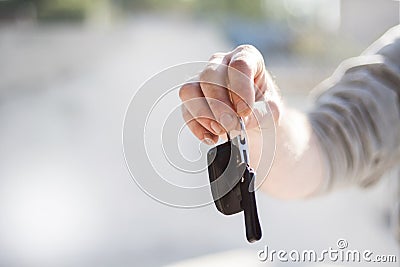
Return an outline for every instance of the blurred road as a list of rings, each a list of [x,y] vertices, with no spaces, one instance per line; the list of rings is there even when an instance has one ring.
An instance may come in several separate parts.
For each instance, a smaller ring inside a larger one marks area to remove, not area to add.
[[[129,175],[123,159],[121,138],[124,113],[135,90],[151,75],[171,65],[194,60],[207,60],[213,52],[232,49],[222,34],[208,24],[169,17],[140,16],[122,24],[105,28],[86,26],[16,26],[0,28],[0,266],[159,266],[194,257],[236,249],[244,249],[244,255],[254,262],[258,251],[266,245],[274,249],[325,249],[336,246],[338,238],[346,238],[352,249],[369,249],[378,254],[396,254],[399,260],[399,250],[390,232],[388,218],[391,197],[387,181],[368,191],[351,189],[318,199],[296,202],[283,202],[258,194],[259,206],[264,236],[260,242],[250,245],[245,242],[241,215],[227,218],[219,214],[213,206],[197,209],[178,209],[165,206],[146,196],[135,184]],[[330,68],[304,67],[298,62],[288,62],[287,66],[275,65],[270,66],[288,101],[301,108],[306,108],[305,91],[330,72]]]

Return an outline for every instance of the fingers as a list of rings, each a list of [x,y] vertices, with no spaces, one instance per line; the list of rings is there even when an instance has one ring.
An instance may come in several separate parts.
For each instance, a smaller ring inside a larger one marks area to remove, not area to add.
[[[252,113],[253,104],[257,101],[263,101],[267,87],[268,74],[265,70],[263,58],[259,51],[251,45],[243,45],[228,53],[216,53],[210,58],[209,63],[199,75],[196,80],[193,80],[180,88],[179,95],[184,104],[185,120],[196,137],[202,140],[208,138],[214,142],[218,141],[218,135],[222,135],[232,130],[237,129],[238,123],[238,115],[242,117],[250,117],[246,119],[252,126],[257,120],[255,118],[266,114],[261,113],[256,116]]]
[[[186,108],[183,104],[182,106],[182,115],[188,127],[195,136],[200,140],[209,145],[211,145],[217,142],[218,140],[218,136],[213,134],[204,127],[195,119],[194,118]]]
[[[231,56],[229,64],[228,72],[229,86],[232,91],[232,95],[231,95],[234,108],[239,115],[243,117],[249,115],[256,99],[256,91],[254,90],[265,90],[264,85],[265,71],[263,58],[259,51],[252,46],[246,45],[241,45],[231,52]],[[258,89],[255,86],[255,82],[262,80],[257,85]]]
[[[211,122],[211,126],[215,133],[222,134],[233,129],[237,123],[237,117],[232,104],[230,94],[227,88],[226,80],[227,76],[226,76],[228,67],[227,65],[227,58],[222,55],[219,56],[221,57],[213,56],[206,68],[200,73],[200,85],[202,92],[206,99],[211,111],[214,115],[215,121]]]
[[[210,123],[214,121],[214,117],[202,92],[199,83],[195,82],[190,82],[180,87],[179,95],[185,107],[192,117],[205,128],[216,135],[220,134],[214,131]]]

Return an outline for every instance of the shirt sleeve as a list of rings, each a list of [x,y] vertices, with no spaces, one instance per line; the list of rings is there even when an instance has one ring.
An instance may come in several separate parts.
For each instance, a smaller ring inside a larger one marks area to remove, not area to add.
[[[390,30],[364,52],[361,56],[344,61],[331,77],[316,88],[317,98],[313,108],[308,114],[313,130],[319,140],[321,151],[326,163],[329,172],[325,182],[317,193],[322,193],[353,184],[365,187],[375,183],[387,171],[400,163],[400,25]]]

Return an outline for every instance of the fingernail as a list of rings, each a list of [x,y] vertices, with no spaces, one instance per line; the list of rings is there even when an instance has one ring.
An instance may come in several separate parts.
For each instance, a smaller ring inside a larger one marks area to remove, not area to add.
[[[210,134],[206,133],[205,135],[204,133],[204,139],[202,140],[203,142],[204,143],[208,145],[213,145],[214,143]]]
[[[203,143],[207,144],[205,145],[210,145],[210,146],[214,144],[214,143],[211,139],[205,138],[204,140],[203,138]]]
[[[232,126],[233,119],[232,115],[231,115],[228,113],[223,113],[220,118],[220,121],[223,126],[228,129],[230,129],[230,126]]]
[[[211,123],[211,127],[214,132],[219,135],[221,133],[222,133],[223,130],[217,122],[213,121]]]
[[[247,109],[248,108],[247,104],[243,101],[239,101],[239,102],[236,107],[236,111],[239,113],[244,113]]]

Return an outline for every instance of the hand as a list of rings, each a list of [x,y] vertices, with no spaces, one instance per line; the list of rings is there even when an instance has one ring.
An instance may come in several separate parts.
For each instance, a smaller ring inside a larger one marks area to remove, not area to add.
[[[265,115],[268,108],[260,109],[254,107],[260,104],[264,105],[268,104],[276,124],[279,119],[281,103],[278,89],[274,84],[270,75],[266,70],[263,58],[261,54],[255,47],[248,45],[240,45],[232,51],[227,53],[217,53],[212,56],[203,71],[197,76],[180,88],[179,95],[183,103],[182,108],[183,117],[189,128],[197,138],[209,144],[217,142],[220,135],[237,128],[238,122],[238,116],[245,118],[247,128],[257,128]]]
[[[197,76],[180,88],[179,96],[183,102],[182,108],[183,116],[188,126],[197,138],[209,144],[217,142],[220,135],[237,128],[239,115],[245,119],[250,153],[250,165],[257,170],[257,179],[264,180],[268,175],[268,182],[262,184],[261,188],[271,195],[283,198],[296,198],[308,196],[314,193],[324,180],[327,170],[320,153],[319,142],[313,131],[307,115],[282,104],[278,89],[265,67],[263,57],[257,49],[248,45],[243,45],[227,53],[217,53],[212,56],[203,71]]]

